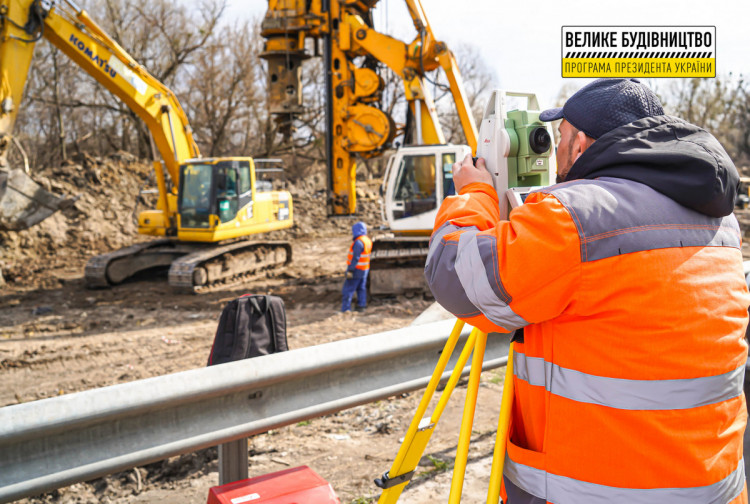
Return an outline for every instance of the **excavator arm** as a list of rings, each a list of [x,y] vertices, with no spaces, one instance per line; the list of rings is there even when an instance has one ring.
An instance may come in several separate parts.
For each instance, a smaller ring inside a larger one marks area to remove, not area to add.
[[[436,108],[431,95],[425,85],[422,68],[415,68],[407,57],[410,47],[406,44],[392,37],[378,32],[365,24],[360,16],[348,14],[343,18],[349,29],[344,31],[343,37],[349,36],[354,32],[353,40],[346,41],[342,38],[343,43],[349,47],[353,45],[359,50],[363,50],[387,66],[402,78],[405,90],[405,96],[416,122],[415,142],[422,144],[440,144],[445,143],[445,138],[437,116]]]
[[[4,0],[0,5],[1,34],[0,53],[0,167],[7,166],[7,156],[12,137],[12,132],[36,41],[45,38],[107,89],[120,99],[145,122],[152,136],[157,149],[162,154],[166,175],[159,161],[154,162],[160,196],[158,207],[171,227],[175,225],[176,202],[175,195],[179,180],[179,164],[187,159],[199,157],[200,153],[185,113],[171,90],[152,76],[94,22],[85,11],[70,0],[60,2],[35,0]],[[5,215],[0,214],[0,227],[3,227],[3,217],[10,221],[15,216],[33,213],[34,207],[39,207],[38,198],[26,198],[27,209],[16,207]],[[20,225],[25,228],[39,221],[26,217]],[[6,190],[4,195],[0,195],[0,207],[14,191]],[[49,214],[49,208],[42,205],[39,214]],[[172,190],[167,187],[167,174],[172,182]]]
[[[147,126],[160,153],[170,153],[163,160],[172,182],[176,185],[179,179],[179,164],[186,159],[200,156],[187,116],[171,90],[152,76],[98,26],[85,11],[77,7],[73,2],[66,0],[65,4],[71,7],[72,11],[65,9],[62,4],[49,10],[45,20],[44,37],[65,54],[102,85],[125,103]]]
[[[406,43],[374,30],[371,13],[378,0],[269,0],[269,7],[262,25],[262,34],[266,39],[264,56],[269,66],[268,88],[271,112],[276,116],[282,133],[291,136],[293,120],[304,111],[301,98],[300,63],[310,56],[306,49],[306,39],[312,39],[316,55],[320,52],[318,42],[322,41],[326,71],[327,109],[326,145],[329,177],[329,213],[336,215],[350,214],[356,212],[355,171],[354,155],[367,157],[377,155],[389,146],[395,132],[394,121],[374,105],[381,100],[383,81],[373,69],[386,65],[402,79],[413,123],[413,144],[440,144],[446,141],[437,116],[434,102],[427,88],[426,73],[442,67],[445,72],[467,142],[474,152],[476,147],[477,130],[455,59],[445,44],[436,40],[420,0],[406,0],[406,4],[417,34],[412,42]]]

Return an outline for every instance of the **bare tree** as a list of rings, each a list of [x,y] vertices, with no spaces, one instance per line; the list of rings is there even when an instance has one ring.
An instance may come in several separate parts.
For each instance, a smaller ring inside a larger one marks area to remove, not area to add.
[[[171,88],[185,109],[202,151],[208,156],[241,155],[284,157],[291,178],[305,176],[325,162],[325,72],[320,59],[311,59],[303,63],[302,82],[306,111],[295,123],[292,141],[287,143],[276,131],[266,98],[266,66],[260,56],[264,45],[257,22],[229,24],[220,22],[227,0],[206,0],[188,7],[180,0],[89,0],[85,6],[104,29],[156,78]],[[142,158],[151,157],[151,142],[145,125],[132,111],[68,59],[60,56],[50,44],[40,42],[37,46],[17,127],[33,155],[33,163],[56,164],[67,157],[65,141],[95,155],[106,155],[118,150],[129,151]],[[475,48],[461,45],[455,53],[467,88],[469,104],[477,119],[494,79]],[[395,120],[398,133],[403,133],[406,105],[402,79],[382,65],[373,64],[386,83],[377,106]],[[445,78],[431,75],[439,116],[449,142],[465,142],[455,107],[445,89]],[[368,161],[368,173],[378,173],[383,164],[378,158]]]
[[[746,116],[747,106],[748,84],[741,75],[737,77],[729,74],[712,79],[703,79],[675,80],[664,98],[665,109],[670,113],[706,129],[715,135],[735,161],[747,162],[750,152],[747,148],[748,129],[750,121]]]
[[[688,79],[652,80],[648,82],[649,87],[656,93],[662,103],[667,114],[679,117],[708,130],[718,139],[738,166],[750,172],[746,166],[750,161],[750,85],[742,75],[736,76],[731,73],[724,75],[719,75],[714,79],[704,79],[698,78]],[[566,85],[561,89],[558,101],[559,106],[576,90]]]
[[[132,150],[141,158],[150,157],[151,151],[149,133],[143,122],[132,111],[68,59],[60,56],[50,44],[40,40],[36,47],[27,83],[24,101],[21,105],[16,131],[29,146],[35,161],[45,164],[62,160],[64,139],[75,141],[86,136],[85,148],[100,156],[116,150]],[[226,4],[224,0],[206,0],[192,9],[177,0],[92,0],[84,5],[104,29],[108,33],[157,79],[171,87],[179,98],[190,89],[186,82],[191,67],[217,29]]]
[[[497,78],[493,71],[483,60],[479,49],[475,46],[468,44],[461,44],[456,47],[454,53],[464,84],[466,94],[467,104],[477,124],[481,121],[484,106],[492,90],[497,85]],[[459,144],[466,143],[466,138],[460,121],[460,117],[446,79],[442,70],[437,70],[428,76],[428,82],[432,82],[432,91],[438,112],[438,116],[446,138],[446,142]]]
[[[256,35],[247,22],[218,30],[208,41],[206,45],[196,58],[188,79],[190,87],[186,107],[201,147],[210,157],[222,154],[237,154],[236,147],[247,142],[247,131],[254,128],[248,113],[257,99],[258,90],[255,86],[256,60],[252,40]]]

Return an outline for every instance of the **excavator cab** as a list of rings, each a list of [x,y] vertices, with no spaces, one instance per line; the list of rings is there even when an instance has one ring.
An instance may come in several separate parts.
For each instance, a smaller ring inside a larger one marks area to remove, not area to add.
[[[425,145],[402,147],[389,160],[381,190],[384,198],[384,215],[390,229],[395,232],[408,232],[412,234],[430,234],[437,212],[444,198],[455,193],[455,188],[452,181],[452,165],[472,152],[467,145]]]
[[[181,164],[177,200],[177,231],[179,239],[187,241],[214,242],[247,236],[250,232],[257,233],[291,227],[291,195],[285,191],[272,191],[256,179],[256,170],[252,158],[225,158],[191,159]]]
[[[376,236],[373,242],[369,291],[372,296],[419,295],[429,291],[424,279],[424,263],[428,252],[429,240],[437,213],[443,199],[456,193],[452,178],[452,165],[472,153],[468,145],[423,145],[402,147],[389,159],[381,189],[383,217],[393,235]]]
[[[238,161],[230,160],[212,163],[213,160],[183,163],[180,169],[180,185],[178,193],[178,213],[180,217],[180,228],[208,229],[217,222],[210,217],[217,216],[219,223],[228,222],[236,217],[239,209],[252,202],[250,167],[250,160]]]

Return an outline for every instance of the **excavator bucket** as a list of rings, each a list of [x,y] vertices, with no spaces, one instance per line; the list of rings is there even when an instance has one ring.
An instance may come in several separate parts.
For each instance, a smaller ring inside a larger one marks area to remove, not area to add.
[[[21,169],[12,169],[8,171],[0,171],[0,230],[9,230],[16,231],[26,229],[40,222],[53,214],[57,211],[71,206],[75,200],[50,193],[35,182]]]

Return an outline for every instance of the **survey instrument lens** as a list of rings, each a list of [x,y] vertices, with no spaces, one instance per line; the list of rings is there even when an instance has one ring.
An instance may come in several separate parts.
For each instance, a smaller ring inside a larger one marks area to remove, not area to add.
[[[529,139],[529,143],[532,150],[537,154],[541,154],[549,150],[551,143],[551,138],[549,134],[545,128],[541,127],[537,127],[530,132]]]

